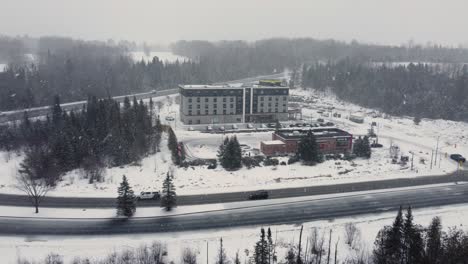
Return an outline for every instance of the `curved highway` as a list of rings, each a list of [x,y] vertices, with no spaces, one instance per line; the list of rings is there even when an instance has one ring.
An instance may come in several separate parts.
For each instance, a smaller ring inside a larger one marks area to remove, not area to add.
[[[64,219],[0,217],[0,234],[11,235],[92,235],[133,233],[150,233],[236,227],[237,226],[283,224],[300,223],[308,221],[328,219],[389,211],[394,211],[401,205],[405,206],[410,204],[414,208],[419,208],[464,203],[468,203],[468,183],[448,186],[436,186],[411,190],[390,190],[386,192],[371,194],[362,194],[333,198],[314,199],[305,201],[221,210],[209,212],[185,214],[173,216],[124,219]]]

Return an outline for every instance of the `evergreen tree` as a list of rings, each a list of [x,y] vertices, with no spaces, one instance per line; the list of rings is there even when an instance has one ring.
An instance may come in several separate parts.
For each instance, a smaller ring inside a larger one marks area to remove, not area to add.
[[[414,225],[412,211],[411,207],[408,207],[403,227],[403,232],[404,236],[403,239],[404,243],[403,254],[406,259],[406,263],[411,264],[417,263],[421,263],[422,261],[423,246],[423,242],[421,233],[420,228]]]
[[[161,201],[161,207],[163,207],[168,211],[172,210],[172,208],[176,206],[177,202],[176,198],[176,194],[175,187],[173,183],[173,178],[172,174],[168,172],[165,179],[163,183],[163,187]]]
[[[371,156],[371,150],[369,138],[368,136],[364,136],[362,143],[362,151],[363,151],[362,155],[366,158],[370,158]]]
[[[223,167],[224,168],[228,170],[234,170],[239,169],[242,165],[241,161],[242,159],[242,153],[240,145],[236,137],[234,136],[230,138],[225,138],[224,142],[220,145],[218,152],[218,157],[220,158],[220,162]]]
[[[426,240],[425,257],[425,263],[439,264],[443,263],[442,256],[443,256],[442,233],[442,229],[441,222],[439,217],[434,217],[431,222],[429,228],[427,232]]]
[[[360,135],[355,141],[353,147],[353,152],[357,157],[361,157],[370,158],[371,156],[371,149],[370,145],[369,138],[368,136],[364,136],[363,139]]]
[[[229,262],[227,258],[227,257],[224,246],[223,245],[223,241],[221,237],[220,240],[220,247],[219,247],[217,256],[215,264],[228,264]]]
[[[285,264],[296,264],[296,257],[295,252],[293,247],[290,247],[285,258],[286,261]]]
[[[388,230],[387,239],[385,243],[386,252],[388,263],[399,263],[403,256],[402,252],[403,246],[403,222],[404,224],[402,213],[402,207],[400,206],[396,217],[390,229]]]
[[[275,245],[273,241],[271,230],[272,229],[268,228],[267,233],[268,251],[268,263],[274,263],[277,261],[276,250]]]
[[[224,156],[226,148],[229,142],[229,137],[225,137],[223,141],[219,147],[217,155],[219,159],[222,159]]]
[[[262,227],[261,229],[260,238],[258,242],[256,244],[254,250],[254,263],[257,264],[268,264],[269,262],[269,253],[268,242],[266,238],[265,231]]]
[[[129,184],[125,175],[123,175],[121,184],[120,185],[118,189],[117,206],[117,215],[120,216],[124,216],[129,217],[133,216],[136,210],[136,198],[132,189]]]
[[[174,164],[179,165],[181,165],[183,158],[181,147],[180,147],[175,134],[171,127],[169,127],[168,130],[168,147],[171,152],[172,157]]]
[[[234,259],[234,264],[241,264],[241,261],[239,255],[239,251],[237,251]]]
[[[61,121],[62,115],[62,109],[60,103],[60,97],[57,95],[55,95],[53,104],[51,108],[52,108],[52,120],[57,127]]]
[[[388,258],[387,247],[386,249],[389,231],[389,227],[385,227],[380,230],[379,231],[376,238],[374,242],[373,257],[373,262],[376,264],[386,264],[391,262]]]
[[[301,139],[299,143],[297,155],[302,160],[307,164],[313,164],[318,163],[322,161],[322,156],[319,151],[319,147],[316,141],[315,137],[311,131],[309,131],[306,136]]]

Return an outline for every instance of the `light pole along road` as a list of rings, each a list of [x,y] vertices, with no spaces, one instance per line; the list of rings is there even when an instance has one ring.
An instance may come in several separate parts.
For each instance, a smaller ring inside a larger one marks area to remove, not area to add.
[[[279,203],[270,205],[245,206],[241,208],[220,210],[198,213],[192,213],[169,216],[150,217],[123,219],[72,219],[0,217],[0,234],[7,235],[90,235],[150,233],[184,231],[245,226],[281,224],[296,224],[308,221],[331,219],[335,218],[394,211],[400,206],[410,205],[414,208],[421,208],[464,203],[468,203],[468,184],[443,185],[438,185],[424,188],[396,190],[389,190],[385,192],[349,195],[332,198],[313,199],[304,201]]]

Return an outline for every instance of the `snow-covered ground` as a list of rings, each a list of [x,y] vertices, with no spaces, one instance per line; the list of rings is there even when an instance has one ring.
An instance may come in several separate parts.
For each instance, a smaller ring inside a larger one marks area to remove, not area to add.
[[[0,62],[0,72],[2,72],[6,69],[7,65],[8,64],[1,64]]]
[[[447,157],[452,153],[459,153],[468,157],[468,124],[463,122],[423,119],[419,125],[415,125],[411,117],[380,117],[377,111],[342,102],[328,94],[297,89],[291,90],[291,94],[305,99],[310,98],[316,101],[302,106],[304,118],[303,122],[315,121],[319,117],[336,124],[338,128],[348,131],[354,135],[365,135],[372,121],[378,123],[375,130],[379,137],[379,141],[385,147],[373,150],[371,159],[357,159],[353,161],[326,161],[313,167],[303,166],[298,163],[290,165],[252,168],[252,169],[243,168],[237,171],[227,172],[220,167],[210,170],[205,167],[174,168],[175,182],[178,194],[200,194],[275,188],[297,187],[389,179],[436,175],[453,172],[457,169],[457,164]],[[64,176],[64,180],[49,194],[55,196],[76,196],[115,197],[117,188],[123,175],[126,175],[134,188],[135,192],[160,190],[165,175],[172,163],[167,147],[167,141],[161,141],[161,152],[143,159],[140,166],[127,166],[107,169],[104,183],[88,184],[87,180],[82,178],[80,170],[73,171]],[[190,156],[205,158],[215,158],[220,143],[225,135],[202,133],[195,131],[190,131],[178,121],[166,121],[165,117],[169,116],[177,118],[179,106],[173,97],[168,97],[161,105],[159,112],[163,123],[169,124],[175,128],[178,139],[186,144]],[[14,186],[14,178],[22,158],[11,154],[8,163],[5,153],[0,153],[0,169],[5,173],[0,176],[0,193],[18,193]],[[252,132],[250,133],[237,133],[239,142],[246,145],[246,151],[259,149],[261,140],[271,140],[271,132]],[[410,151],[414,153],[413,171],[410,162],[405,166],[390,163],[390,143],[399,147],[402,154],[411,156]],[[364,124],[358,124],[350,121],[345,117],[357,113],[365,117]],[[436,165],[430,166],[432,153],[436,147],[439,136],[439,153]],[[341,113],[341,118],[332,117],[332,113]],[[318,110],[325,110],[322,114],[317,113]],[[288,158],[280,158],[282,162]],[[328,107],[335,107],[329,111]],[[331,117],[322,116],[327,114]]]
[[[174,54],[175,53],[162,51],[157,52],[153,51],[148,54],[146,54],[141,51],[137,51],[139,52],[130,52],[131,57],[136,61],[140,61],[143,60],[146,62],[150,62],[152,61],[154,57],[158,57],[160,61],[172,63],[177,61],[182,62],[190,60],[186,57]]]
[[[247,227],[193,232],[179,232],[155,234],[96,237],[92,236],[84,237],[68,237],[56,236],[0,237],[0,253],[2,257],[2,263],[15,263],[19,257],[29,260],[36,260],[43,259],[47,254],[54,252],[64,257],[65,263],[70,263],[75,257],[88,258],[95,260],[99,260],[112,253],[130,249],[136,249],[144,244],[149,245],[154,241],[158,241],[166,245],[168,250],[167,262],[172,261],[179,263],[184,248],[191,248],[197,255],[198,263],[205,263],[207,259],[207,244],[208,246],[208,261],[214,262],[219,244],[219,239],[223,237],[223,243],[226,249],[227,256],[232,260],[238,251],[242,262],[250,257],[255,243],[259,237],[260,226]],[[312,231],[315,227],[321,239],[325,239],[325,244],[328,245],[328,234],[332,229],[332,250],[334,250],[336,242],[339,238],[338,247],[338,259],[343,260],[359,252],[370,253],[378,230],[385,225],[389,225],[393,222],[396,212],[377,214],[348,218],[342,218],[304,223],[303,244],[303,250],[311,236]],[[427,226],[434,216],[440,216],[445,230],[453,226],[466,230],[466,220],[468,216],[468,205],[459,205],[455,206],[430,208],[413,211],[415,223]],[[283,259],[290,245],[298,243],[300,226],[296,225],[277,225],[270,227],[277,246],[277,254],[279,259]],[[354,249],[344,243],[346,223],[354,223],[361,231],[360,237],[355,244]]]

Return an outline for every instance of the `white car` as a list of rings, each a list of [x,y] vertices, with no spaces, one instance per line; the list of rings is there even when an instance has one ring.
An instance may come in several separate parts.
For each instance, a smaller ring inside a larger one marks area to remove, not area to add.
[[[233,124],[232,127],[233,130],[237,130],[238,128],[239,127],[235,124]]]
[[[194,127],[190,127],[189,126],[188,131],[194,131]]]
[[[160,196],[159,192],[141,192],[141,193],[137,195],[137,199],[140,200],[156,200],[160,198]]]
[[[213,130],[212,126],[207,126],[206,129],[208,131],[212,131]]]
[[[221,131],[225,131],[225,127],[224,126],[220,126],[222,127],[219,127],[220,132]]]
[[[174,121],[175,120],[174,117],[168,116],[164,119],[167,121]]]
[[[253,125],[249,123],[248,125],[247,123],[247,128],[250,129],[254,128],[253,127]]]

